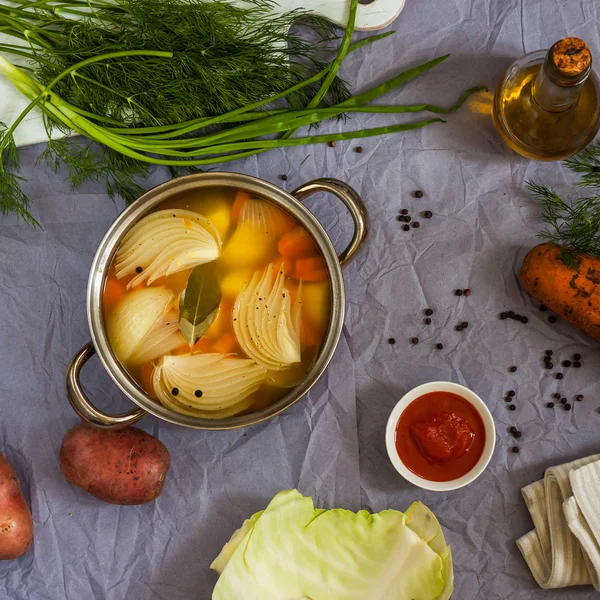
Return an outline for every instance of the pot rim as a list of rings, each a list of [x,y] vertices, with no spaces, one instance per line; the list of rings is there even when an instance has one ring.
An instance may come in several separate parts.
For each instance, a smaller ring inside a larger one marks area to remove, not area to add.
[[[227,172],[210,172],[190,175],[168,181],[148,191],[128,207],[117,217],[101,240],[91,265],[86,298],[88,322],[93,345],[103,366],[119,389],[138,406],[149,413],[170,423],[201,430],[228,430],[257,424],[276,416],[295,403],[310,390],[324,372],[334,353],[343,327],[345,308],[345,292],[340,262],[332,242],[315,216],[293,195],[273,184],[252,176]],[[180,414],[170,410],[148,396],[122,366],[114,354],[108,340],[102,307],[102,294],[106,277],[114,255],[124,235],[135,223],[162,203],[179,193],[215,187],[241,189],[269,200],[286,210],[311,234],[324,258],[330,278],[331,294],[330,320],[324,343],[315,363],[305,378],[278,401],[253,413],[222,419],[207,419]]]

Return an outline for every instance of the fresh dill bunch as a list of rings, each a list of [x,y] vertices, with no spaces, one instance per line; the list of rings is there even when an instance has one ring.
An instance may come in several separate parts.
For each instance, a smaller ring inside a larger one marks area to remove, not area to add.
[[[530,192],[541,201],[542,211],[542,220],[548,227],[538,234],[540,238],[560,247],[562,261],[570,268],[576,269],[580,261],[580,255],[585,254],[600,258],[600,143],[596,142],[581,153],[564,161],[569,170],[582,174],[577,185],[587,189],[592,193],[566,201],[550,188],[528,181],[526,185]]]
[[[37,10],[33,28],[45,43],[34,50],[37,64],[35,76],[44,86],[68,68],[89,58],[117,50],[159,50],[173,53],[172,57],[127,56],[115,58],[79,69],[55,87],[55,92],[76,107],[127,124],[139,126],[163,125],[226,113],[283,91],[321,71],[325,65],[321,56],[337,36],[335,27],[325,19],[295,11],[280,15],[273,15],[271,0],[250,0],[243,8],[221,0],[112,0],[93,8],[90,16],[76,20],[56,15],[52,5]],[[317,83],[286,98],[291,109],[305,106],[319,87]],[[335,104],[350,97],[346,85],[337,77],[326,98]],[[308,28],[315,39],[311,42],[290,31],[291,25],[299,23]]]

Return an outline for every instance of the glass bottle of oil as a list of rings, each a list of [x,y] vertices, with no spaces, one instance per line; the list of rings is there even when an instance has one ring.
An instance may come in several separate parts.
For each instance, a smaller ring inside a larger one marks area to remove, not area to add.
[[[563,159],[580,151],[594,139],[600,127],[600,88],[598,80],[592,70],[592,55],[586,43],[578,38],[569,37],[558,41],[547,51],[543,50],[531,53],[516,61],[506,72],[495,93],[493,107],[494,122],[505,142],[518,153],[532,159],[549,161]]]

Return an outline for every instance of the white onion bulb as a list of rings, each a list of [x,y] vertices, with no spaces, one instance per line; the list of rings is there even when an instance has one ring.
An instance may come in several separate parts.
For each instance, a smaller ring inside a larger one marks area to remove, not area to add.
[[[271,370],[281,370],[301,361],[301,348],[299,336],[301,323],[300,301],[301,295],[301,287],[299,288],[293,315],[290,294],[285,285],[285,276],[282,266],[276,268],[270,263],[266,269],[255,272],[249,284],[238,295],[234,304],[233,315],[233,328],[239,344],[247,356],[266,369]]]
[[[149,285],[158,278],[168,275],[215,260],[220,256],[222,243],[220,233],[205,217],[193,211],[178,209],[167,209],[152,213],[141,220],[126,234],[116,256],[115,265],[117,279],[134,274],[139,266],[143,269],[127,284],[129,288],[143,282]]]
[[[153,389],[159,401],[166,407],[178,413],[207,418],[226,418],[242,411],[249,407],[251,403],[249,396],[258,390],[265,378],[265,370],[251,360],[231,357],[220,354],[190,354],[174,356],[164,356],[154,370],[153,379]]]
[[[110,344],[117,357],[122,363],[132,365],[147,362],[173,350],[185,342],[178,329],[178,314],[174,305],[175,295],[165,287],[150,287],[127,293],[106,316],[106,327]]]

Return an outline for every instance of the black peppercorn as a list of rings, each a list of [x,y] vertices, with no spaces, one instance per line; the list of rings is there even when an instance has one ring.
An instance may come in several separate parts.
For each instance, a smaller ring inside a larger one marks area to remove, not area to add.
[[[551,396],[556,399],[560,399],[561,397],[562,396],[558,393],[555,393]]]
[[[468,328],[469,324],[470,323],[466,322],[467,321],[461,323],[461,327],[464,329]]]
[[[573,355],[573,360],[578,361],[581,359],[581,355],[577,353]]]
[[[546,361],[544,366],[545,366],[546,369],[552,369],[554,365],[553,364],[552,362],[548,361]]]
[[[506,320],[508,317],[508,313],[504,312],[500,313],[500,319],[502,320]]]
[[[422,214],[423,217],[427,219],[428,219],[432,218],[433,214],[431,211],[424,211]]]
[[[512,311],[510,311],[507,313],[508,317],[509,318],[513,319],[515,317],[515,313]]]
[[[551,350],[546,350],[545,352],[546,356],[550,357],[551,356],[553,355],[553,351]]]
[[[522,432],[518,431],[517,431],[513,433],[513,436],[518,439],[522,437]]]
[[[460,324],[455,327],[456,331],[460,331],[459,332],[463,331],[463,329],[462,324],[461,326]]]
[[[177,396],[179,393],[179,392],[178,388],[172,388],[171,392],[173,396]]]
[[[418,222],[413,222],[412,226],[414,227],[412,228],[420,228],[420,223]]]
[[[143,272],[143,268],[141,266],[137,266],[135,270],[137,274],[141,274]]]
[[[197,398],[201,398],[203,396],[203,392],[200,390],[195,390],[195,392],[194,393]]]
[[[413,337],[412,339],[411,337],[411,343],[416,345],[417,343],[418,345],[419,339],[417,337]]]
[[[397,215],[396,220],[400,222],[404,222],[404,217],[402,216],[398,216]]]
[[[336,147],[336,141],[330,141],[328,144],[331,148]]]
[[[419,190],[417,190],[414,192],[414,196],[417,198],[422,198],[424,194],[423,191]]]
[[[437,349],[439,350],[443,349],[443,344],[439,343],[437,343],[436,346]]]
[[[514,365],[508,368],[509,372],[513,373],[517,371],[517,366],[514,366]]]
[[[425,317],[424,322],[426,325],[430,325],[432,323],[432,319],[428,318],[426,318]]]
[[[433,309],[429,308],[427,308],[426,310],[425,308],[424,314],[428,316],[431,316],[433,313],[434,312]]]
[[[361,153],[363,152],[363,148],[360,146],[359,146],[355,148],[355,150],[357,153]]]
[[[516,410],[516,406],[514,404],[510,404],[508,407],[508,409],[512,411]]]
[[[543,312],[547,311],[548,310],[547,306],[546,306],[542,304],[542,305],[539,306],[539,310]]]
[[[564,409],[567,411],[570,411],[572,407],[571,404],[568,403],[564,405]]]
[[[566,397],[562,397],[560,400],[561,404],[563,404],[563,405],[567,403],[567,399]]]
[[[507,395],[504,399],[504,401],[508,403],[512,402],[512,397],[508,396]]]
[[[573,364],[573,367],[576,368],[580,368],[581,366],[581,362],[577,361],[576,360]]]
[[[403,215],[407,215],[408,213],[408,209],[403,209],[399,212]]]
[[[562,373],[556,373],[555,378],[560,380],[564,377]]]
[[[401,228],[405,231],[409,231],[410,230],[410,226],[406,224]]]
[[[567,368],[571,366],[571,361],[567,360],[564,360],[562,363],[563,366]]]
[[[509,429],[509,432],[514,435],[518,430],[517,429],[515,426],[511,426]]]
[[[522,317],[520,314],[514,314],[514,315],[513,319],[519,321],[521,321]]]
[[[548,319],[549,323],[553,324],[556,323],[557,320],[555,316],[550,316]]]
[[[459,289],[455,290],[455,295],[458,296],[462,296],[463,294],[463,290]]]
[[[528,318],[526,316],[522,316],[524,317],[521,317],[521,322],[524,324],[528,323]]]
[[[507,396],[513,397],[515,396],[515,392],[514,390],[510,390],[507,392]]]
[[[553,408],[554,406],[554,402],[549,402],[545,405],[549,408]]]
[[[289,177],[285,174],[281,174],[280,176],[281,180],[286,181],[288,178]]]
[[[467,289],[464,290],[464,295],[468,297],[472,294],[471,290],[467,288]]]
[[[404,220],[406,223],[410,223],[412,219],[410,216],[406,216],[404,219]]]
[[[518,454],[520,451],[519,447],[515,446],[512,447],[512,452]]]
[[[580,394],[576,396],[576,400],[578,401],[582,401],[584,398],[584,396]]]
[[[389,344],[392,345],[396,343],[396,342],[395,338],[389,338],[388,341]]]

